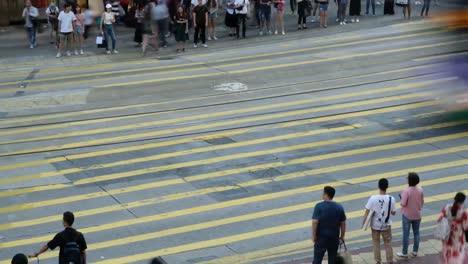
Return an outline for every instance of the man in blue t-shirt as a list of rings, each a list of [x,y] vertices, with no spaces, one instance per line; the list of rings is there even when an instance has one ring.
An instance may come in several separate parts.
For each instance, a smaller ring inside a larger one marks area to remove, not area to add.
[[[314,209],[312,220],[312,238],[314,242],[314,255],[313,264],[321,264],[325,254],[325,252],[328,252],[328,264],[334,264],[335,262],[340,241],[340,240],[344,240],[346,229],[346,216],[343,207],[339,204],[333,201],[332,200],[335,194],[335,188],[328,186],[324,187],[323,199],[324,201],[317,204]]]

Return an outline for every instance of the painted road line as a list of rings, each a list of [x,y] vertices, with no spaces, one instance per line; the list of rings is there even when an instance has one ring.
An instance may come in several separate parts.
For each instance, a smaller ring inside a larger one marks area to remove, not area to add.
[[[294,110],[272,114],[254,116],[245,118],[235,119],[219,122],[209,123],[163,130],[146,132],[120,136],[109,137],[85,141],[82,141],[59,145],[54,145],[50,146],[17,151],[0,153],[0,156],[6,156],[48,151],[82,147],[112,143],[120,143],[131,140],[164,135],[174,135],[185,132],[190,132],[226,126],[236,125],[254,122],[265,121],[273,119],[304,115],[305,114],[317,113],[323,111],[337,110],[347,107],[364,106],[381,103],[410,99],[415,99],[425,94],[423,93],[417,93],[413,94],[409,94],[382,98],[365,101],[357,101],[348,103],[324,106],[310,109]],[[74,132],[49,136],[30,138],[32,140],[40,140],[55,139],[74,136],[82,136],[86,134],[91,134],[90,130],[86,131]],[[145,126],[154,125],[165,123],[173,122],[174,119],[149,122],[144,123]],[[3,142],[1,144],[10,144],[29,141],[28,139]],[[126,127],[131,128],[143,127],[143,124],[127,125]],[[427,106],[436,104],[436,101],[424,102]],[[100,129],[99,132],[106,131],[110,129]],[[117,127],[111,129],[116,131]]]
[[[430,44],[410,47],[387,50],[365,53],[360,53],[320,59],[301,61],[297,62],[283,63],[266,66],[227,71],[223,72],[224,75],[229,74],[254,73],[252,72],[263,71],[274,69],[283,69],[289,67],[293,67],[309,65],[318,63],[329,62],[340,60],[364,57],[387,54],[404,52],[408,51],[425,49],[426,48],[441,47],[463,42],[462,40],[457,40],[451,41]],[[109,84],[104,84],[91,86],[91,88],[114,88],[123,86],[138,85],[178,80],[182,80],[195,79],[205,77],[219,76],[219,73],[209,73],[207,74],[198,74],[183,76],[168,77],[157,79],[124,82]],[[265,56],[271,56],[269,53]],[[35,89],[31,87],[27,89]]]
[[[225,116],[264,110],[268,110],[285,107],[295,106],[305,104],[343,99],[375,94],[413,89],[435,84],[442,83],[454,80],[454,78],[443,78],[438,80],[418,82],[395,86],[389,86],[382,88],[342,94],[293,101],[242,108],[238,109],[205,114],[201,114],[148,122],[129,125],[122,125],[118,127],[113,127],[102,129],[83,130],[70,135],[85,135],[102,133],[119,131],[129,129],[139,128],[154,125],[171,124],[202,119]],[[162,115],[159,111],[158,113],[149,113],[133,116],[102,118],[104,119],[69,122],[61,124],[56,124],[36,126],[31,127],[10,129],[0,131],[0,136],[13,135],[24,133],[55,129],[60,128],[67,128],[71,126],[113,121],[117,120]],[[21,140],[11,141],[14,143],[22,142]],[[67,133],[63,133],[61,137],[66,137]],[[38,141],[44,139],[44,137],[39,137]],[[168,111],[167,113],[172,113],[176,111]],[[51,135],[47,140],[55,135]],[[417,77],[410,79],[417,79]]]
[[[195,213],[203,212],[218,209],[239,205],[284,197],[301,193],[305,193],[318,190],[328,184],[332,184],[335,186],[340,186],[352,183],[355,184],[377,180],[383,177],[390,178],[406,174],[408,169],[401,170],[360,177],[352,179],[348,179],[344,182],[329,183],[285,191],[271,194],[249,197],[231,201],[205,206],[180,210],[175,212],[173,217]],[[196,191],[176,194],[150,199],[111,206],[102,207],[75,212],[76,217],[82,217],[115,211],[124,210],[167,201],[193,197],[199,195],[234,189],[244,188],[250,186],[261,184],[270,183],[274,181],[257,181],[253,180],[233,186],[220,187],[203,189]],[[366,161],[325,168],[287,174],[282,177],[277,177],[276,181],[281,181],[301,177],[309,177],[315,175],[343,170],[388,163],[392,162],[391,157],[366,162]],[[31,220],[19,221],[0,225],[0,230],[10,230],[16,228],[41,224],[56,221],[61,218],[58,216],[49,216]],[[410,169],[420,172],[449,168],[468,164],[467,160],[437,164]],[[124,223],[100,226],[100,231],[108,229],[101,228],[113,228],[146,222],[143,220],[136,219],[123,221]],[[160,219],[157,215],[146,217],[150,221],[166,219],[169,215],[164,214]],[[30,204],[24,204],[22,205],[17,205],[18,209],[30,209]],[[3,213],[14,210],[13,206],[2,208]],[[48,206],[44,203],[54,204],[53,200],[43,202],[43,206]],[[395,157],[396,161],[402,160],[401,156]],[[412,154],[412,158],[418,158],[417,154]],[[424,156],[428,157],[427,151]],[[93,229],[86,229],[89,231]]]
[[[175,228],[167,229],[163,231],[150,232],[140,235],[131,236],[110,241],[93,244],[92,249],[94,250],[131,243],[139,242],[163,237],[173,235],[207,229],[220,226],[272,216],[290,213],[303,210],[307,210],[314,207],[319,201],[315,201],[289,206],[253,213],[232,217],[228,217],[217,220]],[[45,242],[50,235],[1,243],[0,244],[0,248],[8,248],[21,246],[38,243]],[[466,180],[467,174],[459,175],[434,179],[426,181],[424,186],[428,186]],[[370,191],[362,192],[339,197],[335,201],[344,202],[366,198],[375,193],[375,189]],[[406,185],[402,185],[389,188],[388,193],[397,192],[408,186]],[[427,202],[430,202],[438,200],[440,195],[433,197],[426,197]],[[86,234],[90,233],[85,231],[87,228],[79,230]],[[445,194],[449,199],[454,194]],[[322,188],[316,188],[317,192]]]
[[[48,114],[24,117],[16,117],[0,120],[0,125],[4,125],[27,122],[45,120],[92,114],[114,111],[127,110],[135,108],[141,108],[145,107],[169,104],[173,105],[174,104],[193,101],[226,96],[226,92],[221,94],[209,95],[200,97],[192,98],[170,101],[153,103],[135,104],[122,106],[118,106],[86,110],[80,110],[71,112]],[[407,72],[413,70],[425,69],[433,66],[434,65],[422,65],[407,67],[395,70],[383,71],[362,74],[358,76],[353,75],[340,78],[338,80],[353,79],[351,78],[366,77],[401,72]],[[283,87],[283,85],[272,85],[258,88],[250,89],[249,92],[269,89],[274,89],[279,87]],[[327,79],[288,84],[292,86],[330,81]],[[319,91],[323,91],[331,89],[344,88],[341,86],[333,86],[318,90]],[[348,85],[346,86],[354,86],[365,85],[367,82],[361,82]],[[287,93],[280,94],[277,96],[287,96],[292,94]],[[237,101],[228,101],[224,103],[232,103]],[[391,81],[391,79],[381,80],[384,81]],[[312,92],[316,90],[308,90]],[[260,100],[262,97],[258,97]]]
[[[434,125],[401,130],[397,130],[383,133],[374,137],[364,136],[367,138],[355,138],[352,140],[360,140],[373,138],[387,136],[397,135],[407,133],[412,133],[420,131],[425,131],[433,129],[442,128],[464,124],[467,122],[460,121],[458,122],[451,122],[438,124]],[[28,193],[58,189],[61,189],[71,187],[70,185],[62,184],[54,184],[56,185],[38,186],[39,187],[23,188],[19,189],[0,192],[0,197],[4,197],[18,195],[22,195]],[[132,191],[143,190],[163,186],[167,186],[175,184],[184,183],[176,180],[168,180],[166,181],[161,181],[156,183],[148,184],[143,184],[135,186],[131,188],[126,188],[118,192],[112,190],[113,194],[123,193],[127,191],[125,190]],[[77,158],[81,158],[80,154],[74,154],[63,158],[72,160]],[[189,181],[196,180],[193,176],[186,179]],[[209,175],[200,175],[197,177],[213,177]],[[251,169],[259,170],[261,168],[255,167]],[[236,173],[236,171],[229,171],[229,173]],[[87,156],[93,153],[86,153]],[[106,153],[98,153],[104,155]],[[283,163],[278,163],[282,166]],[[268,165],[273,167],[273,164]],[[85,199],[84,197],[81,199]]]
[[[468,52],[459,52],[457,53],[451,53],[447,54],[435,55],[427,57],[417,58],[418,59],[413,59],[413,61],[423,61],[434,60],[444,58],[448,58],[452,57],[461,56],[468,54]]]
[[[7,183],[16,182],[49,177],[57,176],[61,175],[65,171],[54,171],[50,172],[46,172],[35,174],[23,176],[13,177],[5,179],[0,179],[0,184]],[[288,149],[293,150],[297,148],[293,146],[289,147],[279,148],[274,150],[267,150],[256,152],[250,152],[250,154],[245,154],[239,155],[243,157],[246,156],[250,157],[257,156],[257,153],[278,153],[275,151],[280,151]],[[210,160],[217,160],[218,158],[213,159],[201,160],[190,161],[185,164],[197,164],[193,166],[204,164],[205,161]],[[171,153],[167,153],[165,154],[161,154],[157,156],[153,156],[155,160],[164,157],[170,157]],[[83,169],[81,168],[69,168],[67,173],[77,172]],[[339,105],[333,105],[329,107],[351,107],[352,105],[343,104]],[[151,159],[148,157],[145,158],[137,159],[138,162],[150,161]],[[307,144],[296,145],[298,149],[302,149],[306,146],[310,146]],[[303,111],[319,111],[319,108],[313,108]],[[124,165],[130,162],[124,161],[114,164],[119,164]],[[374,103],[371,101],[362,101],[358,103]],[[168,168],[173,168],[174,164],[172,165],[168,165]],[[142,172],[147,170],[145,168],[139,171]],[[417,94],[409,94],[412,96],[417,96]],[[234,159],[235,155],[229,156]],[[185,153],[191,154],[189,150]],[[220,157],[219,159],[221,160],[224,158]],[[390,98],[383,98],[385,99],[391,99]],[[322,131],[327,131],[326,129]],[[301,112],[304,110],[300,110]],[[404,98],[405,96],[401,97]]]
[[[203,66],[202,68],[198,68],[198,70],[204,70],[213,68],[208,64],[214,64],[224,62],[238,61],[246,59],[255,59],[267,57],[270,58],[274,56],[305,52],[327,48],[333,48],[371,43],[416,37],[435,35],[445,32],[447,30],[436,30],[436,31],[417,33],[391,37],[375,38],[350,42],[325,45],[299,49],[288,49],[284,51],[274,52],[269,53],[244,56],[240,56],[203,62],[195,62],[164,66],[142,68],[110,71],[94,73],[77,74],[32,80],[32,83],[48,81],[53,81],[80,78],[88,78],[102,75],[117,74],[122,75],[127,73],[159,70],[163,70],[171,68],[181,68],[189,66]],[[57,85],[49,84],[35,86],[31,84],[27,90],[47,88],[69,84],[75,84],[87,83],[91,80],[87,79],[87,80],[59,83]],[[132,75],[132,77],[136,77],[151,76],[157,73],[145,73]],[[2,82],[0,86],[15,85],[19,84],[19,82]],[[117,77],[109,77],[107,78],[98,78],[97,81],[114,80]],[[11,89],[1,89],[0,93],[9,92],[14,92],[16,88]],[[175,72],[184,71],[194,71],[194,69],[180,69]]]

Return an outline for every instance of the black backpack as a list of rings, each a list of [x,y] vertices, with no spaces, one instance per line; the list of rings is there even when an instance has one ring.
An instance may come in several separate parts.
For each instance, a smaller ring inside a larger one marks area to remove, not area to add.
[[[63,259],[63,264],[81,264],[83,263],[82,256],[79,246],[76,241],[78,234],[72,241],[68,242],[65,243],[63,250],[62,261]]]

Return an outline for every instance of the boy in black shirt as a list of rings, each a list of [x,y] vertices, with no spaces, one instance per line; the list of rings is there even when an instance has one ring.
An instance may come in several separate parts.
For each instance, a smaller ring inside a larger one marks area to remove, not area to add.
[[[53,250],[57,247],[61,248],[60,249],[59,258],[59,264],[65,264],[69,263],[68,259],[75,256],[72,255],[76,252],[78,252],[78,256],[77,256],[82,264],[86,264],[86,253],[87,245],[82,233],[79,232],[72,228],[74,221],[74,216],[72,212],[67,211],[63,215],[63,225],[65,228],[63,231],[55,235],[55,237],[49,242],[40,248],[38,252],[28,257],[36,257],[45,252],[49,249]]]
[[[195,30],[194,33],[194,48],[196,48],[198,43],[199,35],[201,35],[202,46],[206,48],[208,47],[206,44],[206,28],[208,24],[208,14],[209,10],[206,6],[202,4],[202,0],[198,0],[198,5],[193,8],[193,21]]]

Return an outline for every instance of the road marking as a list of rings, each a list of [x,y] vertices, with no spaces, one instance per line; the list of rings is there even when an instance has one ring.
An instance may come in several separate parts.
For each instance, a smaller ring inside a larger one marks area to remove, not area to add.
[[[390,157],[367,161],[353,163],[292,173],[280,176],[267,180],[254,180],[238,184],[235,186],[219,187],[203,189],[191,192],[180,193],[157,198],[121,204],[75,212],[76,217],[80,217],[109,212],[133,208],[172,200],[176,200],[215,192],[241,188],[256,185],[287,180],[302,177],[308,177],[314,175],[364,167],[369,166],[438,155],[458,152],[468,149],[468,146],[464,146],[447,149],[403,155],[396,157]],[[313,191],[313,188],[322,188],[327,184],[284,191],[267,195],[263,195],[234,200],[234,205],[231,204],[232,201],[219,203],[214,205],[202,206],[197,209],[187,209],[194,213],[207,211],[253,202],[278,198],[301,193]],[[344,182],[335,182],[333,186],[339,186],[347,184],[356,184],[375,180],[383,177],[390,178],[399,176],[407,172],[407,169],[389,172],[368,176],[364,176],[352,179],[348,179]],[[361,149],[356,152],[351,151],[326,154],[325,155],[292,160],[288,163],[283,163],[273,164],[273,166],[283,165],[283,166],[307,162],[317,161],[331,158],[363,153],[365,149]],[[20,221],[0,225],[0,230],[5,230],[21,227],[41,224],[58,220],[56,215],[32,220]],[[1,213],[6,213],[21,210],[31,209],[35,207],[53,205],[56,200],[51,200],[34,203],[17,205],[1,208]],[[438,164],[434,164],[413,169],[419,172],[465,165],[468,164],[468,160],[458,161]],[[198,175],[180,179],[174,179],[169,183],[174,184],[178,180],[180,184],[185,180],[186,182],[199,180],[207,178]],[[245,171],[254,171],[260,167],[271,168],[271,166],[258,165],[247,168]],[[107,194],[114,194],[115,191],[122,192],[122,189],[109,190]],[[125,220],[129,223],[135,221],[140,224],[139,219],[133,220]],[[110,228],[122,227],[122,223],[117,226],[111,224]],[[103,194],[95,193],[91,196],[103,196]],[[223,174],[217,176],[226,176],[226,172],[219,172]],[[148,217],[151,221],[159,218],[154,218]],[[377,150],[378,146],[371,149]],[[183,209],[177,212],[184,212]],[[87,197],[82,197],[84,201]],[[159,183],[153,183],[155,185]]]
[[[58,150],[96,145],[100,145],[108,143],[113,143],[131,140],[170,134],[174,135],[185,132],[197,131],[210,128],[214,128],[253,122],[264,121],[279,118],[315,113],[322,111],[334,110],[348,107],[363,106],[393,101],[397,100],[414,99],[425,94],[425,93],[410,94],[388,97],[365,101],[360,101],[335,105],[331,105],[308,109],[296,110],[274,114],[256,116],[213,123],[202,124],[198,125],[163,130],[132,134],[128,135],[103,138],[85,141],[76,142],[60,145],[50,146],[17,151],[0,153],[0,157],[3,156],[25,154],[45,151]],[[81,136],[94,133],[98,130],[87,130],[89,131],[71,132],[62,134],[2,142],[2,144],[10,144],[35,140],[55,139],[76,136]],[[151,126],[163,124],[172,123],[176,120],[189,120],[190,116],[185,118],[156,121],[117,127],[115,129],[126,127],[132,129],[139,127]],[[223,113],[219,112],[210,114],[200,115],[198,116],[210,116]],[[99,132],[114,130],[113,128],[99,129]],[[426,102],[427,106],[436,104],[436,101]],[[191,115],[191,118],[196,117]]]
[[[437,55],[425,57],[414,59],[412,60],[415,61],[424,61],[437,59],[450,57],[461,56],[468,54],[468,52],[456,52],[458,53],[453,53],[447,54]]]
[[[0,125],[4,125],[27,122],[68,117],[113,111],[126,110],[136,108],[169,104],[173,105],[174,104],[186,102],[226,96],[228,94],[225,93],[221,94],[217,94],[200,97],[169,101],[153,103],[136,104],[130,105],[95,109],[85,110],[80,110],[71,112],[48,114],[36,116],[20,117],[13,117],[8,119],[0,120]],[[338,79],[343,80],[362,77],[366,76],[366,77],[401,72],[405,72],[413,70],[423,69],[432,67],[432,65],[421,65],[408,67],[395,70],[386,71],[382,71],[364,74],[357,76],[352,75]],[[289,84],[290,86],[294,86],[309,83],[316,83],[330,81],[327,79],[313,81]],[[278,85],[271,85],[250,90],[255,91],[261,90],[278,88]],[[326,90],[331,89],[342,88],[342,86],[333,86],[321,90]],[[366,82],[351,84],[352,86],[365,85]],[[288,93],[280,94],[285,96],[289,95]],[[224,103],[231,103],[236,101],[228,101]],[[387,82],[392,80],[383,80]]]
[[[67,188],[72,186],[64,184],[53,184],[55,185],[39,186],[37,187],[23,188],[15,190],[11,190],[0,192],[0,197],[12,196],[17,195],[36,192],[43,191]],[[438,124],[436,125],[420,127],[410,129],[398,130],[389,132],[385,132],[381,136],[388,136],[415,132],[447,127],[454,126],[466,123],[462,121],[460,122],[451,122]],[[132,188],[126,188],[123,190],[133,190],[131,191],[142,190],[162,186],[166,186],[180,183],[176,181],[169,180],[151,184],[144,184],[136,186]],[[83,155],[86,157],[90,157],[95,154],[98,155],[106,155],[111,153],[115,153],[116,149],[112,150],[107,150],[101,151],[97,153],[93,152],[82,154],[78,154],[62,157],[59,159],[70,160],[81,158],[84,158]],[[128,149],[128,151],[133,151],[142,146],[135,146],[131,148],[133,149]],[[33,162],[26,162],[25,165],[33,165],[37,165],[38,161],[34,164],[30,164]],[[353,140],[360,140],[371,137],[365,136],[365,138],[354,138]],[[294,125],[299,125],[305,123],[305,121],[301,122]],[[50,160],[44,160],[45,164]],[[124,150],[126,149],[120,149],[119,152]],[[231,171],[230,173],[235,173],[235,171]],[[187,180],[191,180],[190,176]],[[153,147],[151,146],[143,146],[146,147]],[[192,140],[191,138],[186,140]],[[57,157],[52,159],[58,159]],[[153,143],[156,144],[161,144],[159,143]],[[61,160],[56,160],[57,162]]]
[[[112,88],[133,85],[138,85],[163,82],[167,81],[180,80],[193,79],[205,77],[210,77],[229,74],[234,74],[249,73],[274,69],[283,69],[288,67],[292,67],[308,65],[325,62],[330,62],[339,60],[387,54],[423,49],[425,48],[440,47],[462,42],[462,40],[457,40],[451,41],[417,46],[371,52],[346,55],[320,59],[302,61],[276,64],[268,66],[264,66],[251,68],[247,68],[240,70],[234,70],[218,73],[196,74],[184,76],[172,77],[167,77],[156,79],[145,80],[115,83],[111,84],[94,85],[90,88]],[[271,56],[271,54],[267,54],[264,56]],[[307,48],[311,50],[315,48]],[[30,89],[34,89],[32,86]]]
[[[327,96],[318,98],[305,99],[301,100],[250,107],[212,113],[194,115],[162,120],[141,123],[101,129],[86,130],[72,133],[71,135],[84,135],[119,131],[129,129],[134,129],[154,125],[171,124],[208,118],[225,116],[243,113],[286,107],[319,102],[336,100],[375,94],[419,88],[430,85],[447,82],[455,79],[451,77],[449,78],[442,78],[437,80],[418,82],[395,86],[388,86],[384,88],[367,90],[363,91]],[[62,128],[66,128],[72,126],[88,124],[133,118],[137,118],[149,116],[158,116],[162,113],[148,113],[135,116],[115,117],[106,118],[95,120],[90,120],[74,122],[69,122],[62,124],[55,124],[13,129],[9,129],[4,131],[0,131],[1,136],[23,133],[32,132]],[[55,134],[48,137],[29,138],[26,140],[40,140],[53,138],[57,138]],[[10,143],[18,143],[24,141],[17,140]],[[165,113],[170,113],[174,111],[169,111]],[[66,133],[62,133],[63,138]]]
[[[89,246],[90,249],[95,250],[149,240],[179,234],[212,228],[266,217],[290,213],[303,210],[307,210],[314,207],[319,201],[310,202],[263,211],[259,212],[224,218],[217,220],[190,225],[137,235],[117,239],[110,241],[106,241]],[[0,248],[9,248],[44,242],[51,236],[49,235],[0,243]],[[465,180],[468,174],[446,177],[425,181],[424,186],[428,186]],[[375,190],[368,191],[342,196],[334,199],[338,202],[346,202],[366,198],[375,193]],[[453,194],[448,192],[447,194],[437,195],[425,198],[427,203],[451,198]],[[408,185],[402,185],[389,188],[388,193],[400,191]],[[348,219],[351,214],[354,217],[362,215],[362,210],[348,213]],[[325,184],[321,184],[321,187],[317,187],[312,191],[318,191],[322,189]],[[89,234],[88,228],[79,230],[84,233]],[[346,183],[338,182],[338,186],[346,185]],[[44,255],[42,258],[49,258]]]

